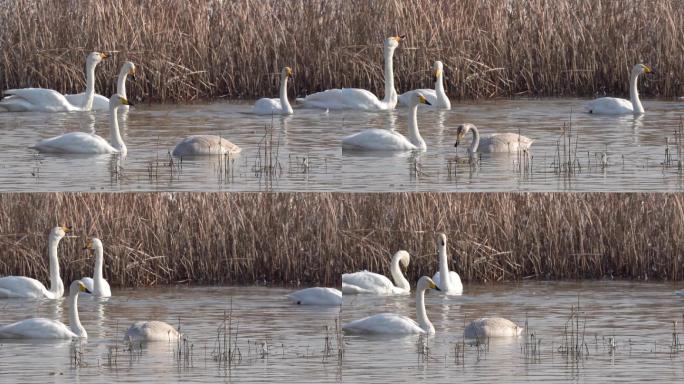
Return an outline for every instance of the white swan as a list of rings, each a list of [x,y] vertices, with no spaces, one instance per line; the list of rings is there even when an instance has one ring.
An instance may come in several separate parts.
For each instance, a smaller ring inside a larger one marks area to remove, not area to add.
[[[87,56],[86,65],[86,84],[85,99],[79,104],[74,104],[69,101],[66,96],[56,91],[50,89],[36,88],[28,88],[7,90],[4,92],[5,98],[0,101],[0,110],[4,110],[12,112],[34,111],[37,112],[60,112],[87,111],[91,110],[95,93],[94,89],[95,85],[95,67],[104,59],[109,56],[105,53],[93,52]]]
[[[232,154],[236,154],[240,152],[241,148],[227,140],[215,135],[193,135],[184,139],[176,145],[173,150],[172,155],[177,157],[190,156],[219,155]]]
[[[453,147],[458,147],[464,136],[471,132],[473,137],[469,149],[469,153],[473,154],[477,152],[487,153],[498,152],[516,152],[528,150],[535,140],[518,134],[510,133],[497,133],[481,137],[476,126],[472,124],[467,123],[457,126],[457,139]]]
[[[410,294],[410,284],[403,274],[400,266],[400,262],[406,268],[410,262],[410,256],[408,252],[401,250],[393,255],[390,265],[390,269],[394,284],[385,276],[365,270],[353,273],[342,274],[342,292],[345,294],[368,294],[393,295]]]
[[[127,154],[127,148],[120,134],[117,113],[117,109],[122,105],[131,105],[128,100],[116,94],[111,97],[109,102],[110,116],[110,139],[111,143],[96,134],[81,132],[71,132],[47,139],[41,141],[31,148],[43,153],[89,154],[100,154],[119,153],[123,155]]]
[[[139,321],[131,325],[128,329],[123,340],[131,342],[142,341],[175,341],[182,337],[182,334],[177,331],[174,327],[167,323],[159,321]]]
[[[446,248],[446,235],[442,233],[438,236],[437,242],[439,255],[439,271],[434,274],[433,279],[440,289],[445,295],[461,295],[463,292],[463,286],[459,275],[453,271],[449,271],[448,264],[448,260]],[[441,275],[449,276],[445,279],[441,279]]]
[[[124,98],[127,98],[126,85],[127,76],[131,76],[132,80],[135,80],[136,67],[131,61],[125,61],[122,66],[119,73],[117,83],[116,93],[120,95]],[[94,94],[92,105],[92,110],[99,111],[105,111],[109,109],[109,98],[106,97],[99,94]],[[65,95],[66,99],[73,105],[82,105],[86,102],[87,93],[80,93],[78,94],[69,94]],[[120,107],[125,110],[128,106],[124,106]]]
[[[371,110],[389,110],[394,109],[397,103],[397,94],[394,87],[393,58],[394,52],[397,47],[404,36],[396,36],[385,39],[384,46],[384,76],[385,86],[384,99],[380,100],[374,94],[367,90],[355,88],[332,89],[312,94],[296,100],[302,103],[307,107],[327,109],[348,109]]]
[[[71,227],[63,226],[59,226],[52,229],[49,235],[48,242],[49,267],[51,288],[48,290],[42,283],[35,279],[21,276],[12,276],[0,277],[0,298],[38,298],[57,299],[62,297],[64,292],[64,286],[60,274],[60,270],[57,252],[59,242],[65,235],[71,231]]]
[[[287,296],[291,301],[299,305],[335,306],[339,306],[342,305],[342,292],[337,289],[322,287],[313,287],[300,290],[292,293]]]
[[[60,321],[43,318],[36,318],[28,319],[0,327],[0,339],[58,339],[87,338],[87,333],[80,321],[77,306],[77,301],[79,292],[89,292],[83,283],[78,280],[71,283],[69,293],[69,327]]]
[[[406,106],[410,105],[410,97],[417,92],[423,95],[430,103],[433,107],[441,109],[450,110],[451,108],[451,103],[444,90],[443,77],[443,63],[440,61],[435,61],[433,68],[434,70],[433,75],[434,89],[422,89],[412,90],[399,95],[398,100],[400,104]]]
[[[600,98],[590,101],[585,104],[585,109],[588,113],[597,114],[619,115],[622,114],[643,114],[644,110],[640,100],[637,88],[638,76],[643,73],[654,73],[651,67],[643,64],[636,64],[631,71],[630,84],[630,100],[623,99],[619,98],[605,97]]]
[[[524,328],[507,319],[496,317],[492,317],[490,318],[482,318],[475,320],[468,324],[464,330],[464,337],[470,339],[500,337],[513,337],[521,335]]]
[[[418,93],[411,95],[408,114],[408,138],[393,130],[381,129],[376,128],[368,129],[358,133],[347,136],[342,139],[342,149],[385,151],[427,150],[427,146],[420,134],[417,122],[417,108],[418,104],[425,104],[430,105],[426,98]]]
[[[293,114],[293,110],[289,102],[287,95],[287,81],[292,75],[292,69],[289,67],[284,67],[281,72],[280,81],[280,93],[279,98],[262,98],[257,100],[251,111],[254,114],[269,115],[276,114],[289,115]]]
[[[83,277],[81,280],[86,287],[91,291],[93,296],[98,297],[111,297],[111,291],[109,283],[103,278],[103,247],[102,243],[99,239],[94,237],[86,243],[85,249],[90,250],[94,250],[95,258],[95,263],[93,273],[93,278],[87,277]]]
[[[342,330],[352,333],[395,334],[434,334],[435,330],[426,313],[424,301],[425,291],[429,289],[439,289],[435,283],[427,276],[424,276],[419,279],[416,290],[416,313],[418,322],[405,316],[389,313],[380,314],[367,317],[347,323],[342,326]]]

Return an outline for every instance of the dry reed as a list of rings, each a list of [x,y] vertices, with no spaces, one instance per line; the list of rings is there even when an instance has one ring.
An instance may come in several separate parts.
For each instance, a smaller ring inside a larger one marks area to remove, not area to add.
[[[422,275],[432,275],[437,267],[436,233],[443,231],[448,235],[448,250],[453,266],[465,281],[498,281],[522,279],[564,279],[607,278],[683,280],[682,257],[684,246],[683,196],[679,194],[525,194],[511,193],[479,194],[403,193],[379,194],[308,193],[150,194],[33,193],[0,195],[0,275],[19,274],[47,281],[46,232],[60,221],[74,226],[80,239],[63,239],[59,249],[63,276],[67,281],[92,274],[93,260],[81,250],[86,236],[100,236],[105,246],[105,275],[114,286],[138,286],[184,282],[198,284],[251,284],[257,282],[291,285],[321,284],[338,287],[341,273],[364,268],[386,274],[391,253],[404,248],[413,255],[407,275],[412,282]]]
[[[454,98],[510,96],[626,94],[630,69],[637,61],[652,64],[660,74],[641,86],[645,95],[674,96],[683,94],[684,63],[681,59],[684,29],[684,3],[678,0],[637,1],[555,0],[349,0],[313,0],[309,1],[243,0],[230,1],[190,0],[111,1],[101,0],[9,0],[0,2],[0,85],[2,89],[31,86],[49,87],[64,92],[81,92],[84,87],[84,55],[91,50],[116,51],[115,58],[99,66],[96,88],[102,94],[112,94],[119,62],[129,59],[139,64],[139,79],[129,87],[134,99],[157,100],[187,100],[225,96],[233,98],[277,95],[278,70],[287,64],[295,69],[294,94],[299,95],[332,87],[351,86],[382,92],[382,38],[399,32],[409,36],[395,55],[398,91],[430,86],[431,62],[440,58],[447,67],[447,92]]]

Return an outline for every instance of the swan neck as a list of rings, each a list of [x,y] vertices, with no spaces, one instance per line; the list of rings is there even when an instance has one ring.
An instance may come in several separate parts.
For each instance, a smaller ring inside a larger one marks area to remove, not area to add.
[[[75,294],[70,294],[69,301],[70,301],[69,316],[69,325],[73,333],[80,337],[87,337],[87,333],[81,323],[80,320],[77,307],[78,297],[78,293],[73,293]]]
[[[426,145],[423,139],[420,134],[418,127],[417,118],[417,114],[418,104],[410,105],[408,119],[408,123],[409,141],[413,144],[420,149],[426,149]]]
[[[50,292],[57,298],[62,297],[64,292],[64,286],[60,276],[60,270],[58,258],[58,246],[60,239],[53,238],[51,237],[49,241],[48,250],[49,261],[50,277]]]
[[[394,109],[397,103],[398,97],[394,86],[393,63],[393,59],[394,49],[386,47],[384,49],[384,82],[385,80],[384,98],[383,102],[387,104],[390,109]]]
[[[644,110],[639,97],[638,88],[637,90],[638,84],[638,80],[639,72],[633,72],[631,76],[630,83],[630,98],[632,103],[634,114],[643,114]]]
[[[293,110],[289,102],[287,95],[287,88],[288,76],[283,74],[281,75],[280,90],[280,95],[281,107],[284,114],[293,114]]]
[[[95,63],[88,62],[86,69],[86,86],[84,103],[82,107],[84,111],[90,111],[92,108],[95,92],[95,68],[97,64]]]
[[[121,153],[126,152],[126,147],[120,134],[119,125],[117,115],[118,106],[113,108],[110,108],[110,123],[111,137],[110,142],[111,140],[111,145]]]
[[[432,333],[433,326],[427,316],[425,306],[424,299],[425,293],[425,289],[420,289],[416,294],[416,308],[417,320],[420,327],[428,333]]]
[[[448,266],[447,256],[446,251],[446,246],[440,246],[439,250],[440,274],[440,288],[447,293],[450,289],[450,272]]]
[[[119,74],[117,82],[117,94],[121,95],[123,98],[127,98],[126,89],[126,84],[128,72],[127,68],[123,68]]]
[[[100,246],[95,249],[95,262],[93,278],[95,287],[97,287],[103,278],[103,250]]]
[[[391,274],[394,281],[396,287],[400,288],[406,291],[410,291],[410,284],[404,276],[402,272],[399,263],[401,258],[393,258],[391,266]]]
[[[435,83],[435,90],[437,98],[437,101],[440,107],[447,109],[451,108],[450,102],[445,92],[444,85],[443,75],[440,74],[437,79]]]
[[[474,125],[471,129],[472,135],[472,141],[470,147],[470,153],[471,155],[476,153],[479,146],[480,139],[480,135],[478,129]]]

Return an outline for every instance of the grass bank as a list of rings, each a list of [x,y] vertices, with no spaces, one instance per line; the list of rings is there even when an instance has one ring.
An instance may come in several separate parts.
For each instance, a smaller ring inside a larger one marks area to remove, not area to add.
[[[399,193],[391,194],[296,193],[168,194],[55,194],[0,194],[0,275],[15,274],[33,276],[46,282],[48,274],[46,238],[49,229],[57,223],[73,224],[80,239],[64,239],[59,246],[63,276],[68,280],[91,274],[93,261],[81,250],[86,235],[101,237],[105,246],[105,276],[115,286],[138,286],[184,282],[202,284],[231,284],[261,281],[287,285],[307,284],[339,285],[340,273],[365,269],[389,274],[387,263],[395,250],[407,249],[413,257],[407,274],[412,282],[424,274],[432,275],[437,267],[436,232],[446,232],[452,265],[466,281],[495,281],[525,279],[589,279],[606,278],[683,280],[684,219],[682,194],[528,194],[506,193],[484,194]]]
[[[295,69],[294,94],[299,95],[334,87],[363,87],[378,94],[383,91],[381,40],[390,34],[405,33],[408,39],[395,54],[398,91],[431,86],[430,71],[434,59],[446,62],[447,93],[455,98],[513,96],[627,94],[629,71],[635,62],[652,64],[660,74],[642,84],[642,94],[653,96],[678,96],[684,94],[684,39],[684,3],[679,0],[636,1],[556,0],[362,0],[260,1],[158,0],[146,1],[70,0],[10,0],[0,2],[0,85],[3,89],[30,86],[49,87],[66,93],[84,90],[84,55],[93,49],[116,51],[115,58],[99,67],[96,89],[105,94],[113,93],[118,64],[128,58],[140,66],[138,79],[129,87],[134,99],[173,101],[227,96],[232,98],[277,95],[279,69],[287,64]]]

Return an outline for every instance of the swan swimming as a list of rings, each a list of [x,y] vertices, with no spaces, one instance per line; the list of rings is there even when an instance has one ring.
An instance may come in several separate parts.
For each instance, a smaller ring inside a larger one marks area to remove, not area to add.
[[[81,104],[74,104],[69,101],[66,96],[54,90],[41,88],[28,88],[7,90],[3,93],[6,95],[0,102],[0,110],[12,112],[22,112],[26,111],[39,112],[58,112],[89,111],[92,109],[95,92],[95,67],[103,60],[110,56],[105,53],[93,52],[88,55],[86,62],[86,84],[85,99],[81,100]]]
[[[417,121],[417,105],[424,104],[430,105],[426,98],[419,93],[414,93],[410,98],[408,114],[408,138],[393,130],[381,129],[375,128],[369,129],[347,136],[342,139],[342,148],[353,150],[394,151],[426,150],[427,146],[420,134]]]
[[[71,232],[71,227],[65,226],[53,227],[48,238],[48,248],[50,279],[51,286],[49,290],[39,281],[32,278],[21,276],[12,276],[0,277],[0,298],[36,298],[57,299],[62,297],[64,293],[64,286],[60,274],[60,269],[57,252],[60,240],[65,237],[67,233]]]
[[[335,110],[344,109],[373,110],[390,110],[395,108],[397,103],[397,93],[394,86],[393,59],[394,51],[399,46],[399,42],[406,36],[395,36],[385,39],[383,52],[384,54],[384,76],[385,86],[384,99],[380,100],[374,94],[369,91],[364,89],[352,88],[332,89],[312,94],[297,100],[307,107]]]
[[[435,61],[433,67],[433,75],[434,89],[417,89],[406,92],[398,96],[398,100],[401,105],[409,106],[410,102],[410,97],[417,92],[423,95],[430,103],[433,107],[446,110],[451,110],[451,103],[444,90],[443,77],[443,63],[440,61]]]
[[[126,84],[127,77],[130,75],[132,80],[135,80],[136,69],[135,64],[129,61],[125,61],[122,66],[119,73],[117,83],[116,93],[127,99]],[[92,105],[92,110],[97,111],[107,111],[109,108],[109,98],[106,97],[99,94],[94,94]],[[80,93],[78,94],[71,94],[65,95],[66,99],[73,105],[82,105],[85,101],[86,97],[86,93]],[[121,106],[120,108],[124,109],[128,108],[128,106]]]
[[[110,116],[110,139],[111,143],[96,134],[81,132],[71,132],[40,141],[31,148],[43,153],[78,154],[103,154],[118,153],[124,155],[127,153],[127,148],[120,134],[117,113],[117,109],[122,105],[132,105],[122,96],[116,94],[111,97],[109,102]]]
[[[289,67],[284,67],[281,72],[280,81],[280,98],[262,98],[256,101],[251,111],[252,114],[269,115],[276,114],[289,115],[293,114],[293,110],[289,102],[287,95],[287,79],[292,77],[292,69]]]
[[[93,296],[98,297],[112,297],[109,283],[103,278],[103,246],[100,239],[94,237],[86,243],[84,250],[90,250],[94,251],[95,257],[95,263],[92,278],[88,277],[84,277],[80,280],[86,286]]]
[[[448,258],[446,248],[446,235],[442,233],[438,235],[437,243],[439,254],[439,271],[434,274],[433,279],[440,289],[445,295],[461,295],[463,292],[463,286],[459,275],[455,272],[448,269]],[[441,279],[441,275],[449,276],[445,279]]]
[[[631,71],[630,84],[630,100],[610,97],[603,97],[590,101],[585,104],[585,109],[588,113],[597,114],[617,115],[626,114],[633,114],[637,115],[645,113],[639,97],[637,86],[639,75],[644,74],[654,73],[651,67],[643,64],[636,64]]]
[[[390,269],[394,284],[385,276],[365,270],[353,273],[347,273],[342,275],[342,294],[366,294],[389,295],[401,295],[410,293],[410,284],[403,274],[399,263],[407,268],[411,260],[408,252],[401,250],[393,255],[390,265]]]
[[[218,155],[227,155],[238,154],[241,150],[241,148],[229,141],[216,135],[193,135],[184,139],[175,146],[171,154],[176,157],[193,156]]]
[[[337,289],[322,287],[313,287],[296,291],[286,296],[291,300],[291,301],[299,305],[333,306],[338,306],[342,305],[342,292]]]
[[[481,137],[476,126],[472,124],[466,123],[457,126],[457,139],[453,147],[458,147],[464,136],[471,132],[473,137],[469,149],[469,153],[473,154],[477,152],[487,153],[500,152],[508,152],[512,153],[521,151],[528,150],[535,140],[515,133],[497,133]]]
[[[488,318],[482,318],[475,320],[468,324],[464,330],[464,337],[470,339],[494,338],[499,337],[513,337],[521,335],[524,328],[505,318],[493,317]]]
[[[131,325],[128,329],[123,340],[131,342],[142,341],[175,341],[181,338],[182,334],[178,332],[178,330],[169,324],[161,321],[138,321]]]
[[[381,334],[434,334],[435,330],[433,325],[429,320],[426,313],[424,301],[425,290],[434,289],[439,290],[439,288],[428,276],[424,276],[419,279],[416,290],[416,313],[418,322],[405,316],[391,313],[378,314],[343,324],[342,329],[347,332],[352,333]]]
[[[83,292],[90,293],[82,282],[77,280],[71,283],[69,291],[69,327],[60,321],[43,318],[33,318],[24,320],[0,327],[0,339],[60,339],[87,338],[87,333],[80,321],[77,306],[78,296],[79,292]]]

